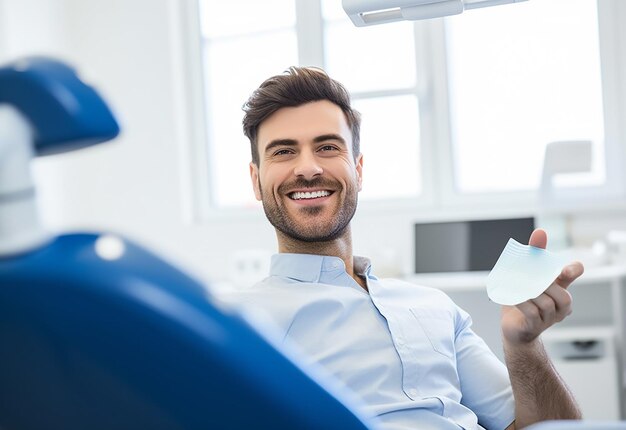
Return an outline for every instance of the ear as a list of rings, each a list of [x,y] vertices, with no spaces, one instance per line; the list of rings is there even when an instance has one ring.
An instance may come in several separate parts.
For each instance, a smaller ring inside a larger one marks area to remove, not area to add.
[[[250,162],[249,166],[250,168],[250,175],[255,196],[258,201],[262,201],[261,194],[261,193],[259,181],[259,176],[258,167],[254,162]]]
[[[358,185],[358,191],[362,191],[362,179],[363,159],[363,155],[362,153],[357,157],[356,164],[357,181]]]

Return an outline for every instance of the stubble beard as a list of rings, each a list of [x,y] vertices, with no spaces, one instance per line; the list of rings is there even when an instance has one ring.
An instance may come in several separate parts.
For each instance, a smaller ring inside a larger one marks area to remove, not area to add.
[[[322,227],[316,223],[307,224],[307,218],[317,216],[325,209],[321,206],[300,207],[299,212],[302,216],[300,223],[293,219],[284,206],[277,203],[272,196],[266,196],[259,182],[259,189],[261,193],[263,208],[267,218],[276,229],[288,237],[295,240],[308,243],[332,241],[344,235],[356,211],[358,200],[358,194],[354,185],[350,184],[346,190],[346,198],[339,206],[335,215],[328,225]],[[299,179],[294,183],[289,184],[290,187],[307,188],[320,187],[325,181],[317,179],[310,181]],[[277,191],[282,198],[288,199],[284,192],[281,192],[281,188],[286,188],[286,184],[280,186]],[[333,184],[333,190],[337,188]],[[339,193],[338,189],[333,193]]]

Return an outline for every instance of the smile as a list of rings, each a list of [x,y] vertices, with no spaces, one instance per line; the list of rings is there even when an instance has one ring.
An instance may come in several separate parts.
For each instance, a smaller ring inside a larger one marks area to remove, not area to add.
[[[288,194],[289,198],[293,200],[297,200],[314,199],[328,196],[332,194],[330,191],[320,190],[321,191],[303,192],[295,192]]]

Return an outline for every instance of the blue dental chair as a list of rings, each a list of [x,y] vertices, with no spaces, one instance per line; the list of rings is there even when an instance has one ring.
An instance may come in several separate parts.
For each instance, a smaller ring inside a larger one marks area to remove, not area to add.
[[[30,157],[81,149],[113,138],[119,133],[118,124],[101,98],[66,65],[49,59],[35,58],[0,67],[0,429],[321,429],[363,430],[372,427],[348,406],[331,382],[302,369],[271,343],[271,335],[261,336],[242,318],[216,306],[199,283],[141,247],[122,238],[104,234],[78,234],[50,235],[38,224],[33,186],[28,173]]]

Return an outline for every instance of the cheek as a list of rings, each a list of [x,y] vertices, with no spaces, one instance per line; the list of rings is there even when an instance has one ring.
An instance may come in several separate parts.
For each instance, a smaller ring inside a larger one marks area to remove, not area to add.
[[[266,192],[270,191],[276,193],[279,187],[283,184],[293,181],[294,177],[291,173],[293,171],[285,166],[281,165],[279,166],[272,166],[274,168],[266,170],[264,175],[261,179],[261,183],[263,188]]]
[[[281,182],[280,178],[277,178],[273,175],[266,175],[259,177],[259,182],[256,188],[259,188],[260,194],[262,193],[265,198],[278,194],[277,191],[278,188],[282,182]]]

